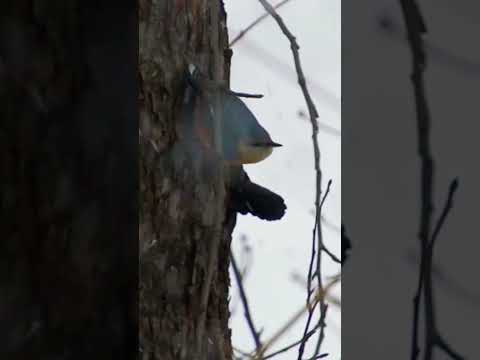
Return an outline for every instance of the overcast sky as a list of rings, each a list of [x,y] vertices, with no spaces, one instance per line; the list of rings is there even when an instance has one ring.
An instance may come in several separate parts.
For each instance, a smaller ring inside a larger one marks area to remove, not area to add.
[[[274,151],[273,155],[262,163],[250,165],[246,169],[252,180],[282,195],[288,207],[285,217],[278,222],[265,222],[251,216],[239,216],[232,246],[240,264],[252,263],[245,282],[246,289],[256,325],[263,330],[262,339],[266,340],[288,320],[305,302],[306,296],[304,287],[291,279],[294,273],[306,278],[311,248],[311,238],[314,216],[315,178],[311,126],[308,119],[299,117],[299,111],[307,113],[306,106],[296,79],[289,43],[281,33],[276,23],[270,18],[260,24],[234,46],[231,73],[231,86],[233,90],[265,94],[262,100],[246,100],[247,104],[275,140],[285,146]],[[340,226],[341,180],[341,143],[340,139],[341,123],[340,111],[341,83],[341,7],[339,1],[293,0],[278,10],[301,46],[300,53],[306,78],[319,113],[319,123],[327,128],[319,134],[324,190],[329,178],[333,181],[331,191],[325,204],[323,214],[333,225]],[[230,39],[265,11],[257,0],[225,0]],[[234,311],[231,322],[234,346],[250,352],[255,346],[246,325],[238,295],[235,281],[232,276],[232,295],[231,306]],[[340,311],[331,305],[323,351],[331,354],[330,359],[340,359]],[[340,234],[332,228],[323,226],[324,243],[336,254],[340,255]],[[305,317],[281,339],[274,348],[283,346],[300,339],[305,322]],[[326,277],[338,273],[340,267],[325,259],[323,272]],[[244,235],[252,250],[250,258],[241,257]],[[281,359],[296,359],[297,353],[297,349],[276,358]],[[340,285],[335,292],[340,295]]]

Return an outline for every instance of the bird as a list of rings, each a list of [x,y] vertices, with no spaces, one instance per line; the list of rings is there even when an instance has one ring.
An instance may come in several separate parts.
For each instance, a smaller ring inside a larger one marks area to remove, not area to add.
[[[250,214],[262,220],[270,221],[279,220],[284,216],[286,209],[285,201],[281,196],[262,186],[251,181],[243,166],[229,166],[227,186],[229,190],[227,203],[229,212],[236,212],[245,215]]]
[[[269,133],[259,122],[255,116],[237,94],[228,90],[217,88],[215,94],[219,96],[221,107],[220,145],[221,158],[224,163],[226,171],[227,205],[229,212],[236,212],[243,215],[250,214],[263,220],[271,221],[280,219],[285,215],[286,207],[283,197],[262,186],[251,181],[243,166],[249,164],[253,164],[263,161],[271,155],[274,149],[282,146],[281,144],[273,141]],[[202,94],[202,86],[195,82],[195,71],[190,71],[187,78],[186,103],[188,109],[187,113],[192,120],[191,125],[203,144],[207,149],[214,149],[215,130],[214,107],[208,101],[209,97]]]
[[[271,221],[281,219],[284,215],[286,208],[284,200],[281,196],[258,184],[251,181],[243,166],[247,164],[253,164],[263,161],[271,155],[274,149],[283,146],[273,141],[270,135],[260,123],[242,100],[237,96],[228,93],[222,95],[222,119],[223,123],[222,136],[222,146],[223,156],[228,166],[228,171],[229,205],[230,209],[243,215],[250,214],[263,220]]]
[[[222,134],[222,144],[223,156],[226,161],[232,164],[253,164],[264,160],[271,155],[274,149],[282,146],[281,144],[274,142],[269,134],[252,113],[241,99],[237,96],[228,93],[223,95],[222,104],[223,113],[222,116],[223,125]]]

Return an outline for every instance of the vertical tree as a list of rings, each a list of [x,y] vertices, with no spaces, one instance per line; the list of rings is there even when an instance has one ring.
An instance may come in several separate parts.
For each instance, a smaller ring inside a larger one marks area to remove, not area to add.
[[[188,135],[180,125],[184,109],[185,89],[185,73],[190,64],[194,64],[214,82],[229,81],[229,55],[226,17],[221,0],[177,1],[173,0],[151,1],[141,0],[139,9],[140,43],[139,52],[140,84],[140,225],[139,230],[140,252],[140,295],[139,299],[140,345],[144,359],[231,359],[230,332],[228,328],[229,236],[236,218],[225,216],[225,189],[221,162],[215,160],[216,152],[206,152],[196,138]]]

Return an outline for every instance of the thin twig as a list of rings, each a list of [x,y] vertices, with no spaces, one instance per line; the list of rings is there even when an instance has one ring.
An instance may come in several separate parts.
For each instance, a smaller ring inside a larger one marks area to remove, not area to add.
[[[326,252],[322,237],[321,220],[321,208],[320,204],[321,196],[321,188],[322,174],[320,166],[320,153],[318,141],[318,113],[307,86],[299,54],[299,46],[294,35],[290,31],[282,19],[271,4],[266,0],[259,0],[265,9],[275,20],[283,33],[289,40],[299,84],[306,102],[307,107],[312,128],[312,138],[314,150],[314,166],[316,174],[316,184],[315,207],[316,210],[313,236],[317,238],[318,246],[318,251],[316,255],[316,275],[319,289],[323,288],[321,271],[322,259],[322,250]],[[327,306],[323,300],[320,303],[320,308],[321,314],[320,319],[321,325],[317,345],[313,357],[319,354],[321,345],[324,337],[325,319],[327,310]],[[299,359],[301,359],[301,353],[303,353],[304,343],[299,352]]]
[[[325,246],[323,246],[322,249],[331,259],[334,262],[340,264],[342,263],[340,259],[334,254]]]
[[[312,239],[314,245],[312,247],[312,258],[310,263],[308,280],[309,284],[307,291],[307,308],[310,313],[306,328],[304,335],[308,333],[309,326],[315,306],[320,302],[320,309],[321,313],[319,322],[320,326],[320,333],[315,352],[312,357],[317,356],[320,351],[320,347],[324,337],[325,319],[327,310],[327,306],[323,297],[310,306],[309,301],[311,294],[311,283],[315,253],[315,240],[318,243],[316,257],[316,268],[315,275],[317,279],[319,293],[323,292],[323,287],[321,270],[322,256],[323,251],[332,256],[331,252],[325,251],[325,246],[322,239],[321,218],[321,190],[322,174],[320,166],[320,153],[318,141],[318,113],[307,86],[305,76],[302,67],[299,52],[299,46],[295,38],[276,11],[274,7],[266,0],[258,0],[265,9],[274,19],[290,43],[299,85],[305,99],[312,128],[312,137],[314,152],[314,165],[316,176],[315,215],[315,220]],[[298,359],[301,359],[305,342],[304,340],[300,347]]]
[[[282,336],[307,312],[312,308],[316,307],[318,303],[325,300],[328,295],[331,288],[340,281],[340,276],[336,276],[326,285],[324,289],[317,289],[315,296],[309,304],[304,305],[287,321],[285,325],[280,328],[273,336],[264,343],[262,348],[255,358],[256,359],[263,359],[263,354]],[[318,324],[320,328],[322,324]]]
[[[458,187],[458,179],[456,178],[450,183],[449,190],[446,202],[441,215],[434,229],[432,237],[430,241],[430,247],[433,248],[437,238],[453,206],[453,198]]]
[[[260,94],[250,94],[248,93],[238,92],[231,90],[225,90],[230,94],[238,97],[249,98],[254,98],[259,99],[264,97],[264,95]]]
[[[314,276],[317,276],[318,282],[318,287],[321,289],[323,285],[322,282],[322,277],[319,264],[321,257],[321,252],[322,250],[336,262],[341,263],[328,249],[321,241],[320,246],[317,256],[317,268],[315,274],[312,276],[313,266],[313,259],[315,255],[315,237],[316,231],[320,231],[321,212],[326,198],[330,191],[332,180],[329,180],[326,191],[318,209],[316,209],[316,215],[320,216],[319,221],[318,218],[313,231],[313,235],[312,240],[313,244],[312,249],[312,256],[308,273],[307,288],[307,299],[309,299],[308,295],[311,290],[311,281]],[[326,314],[329,306],[322,300],[320,303],[320,317],[318,323],[320,326],[319,338],[318,338],[314,354],[315,355],[319,354],[321,344],[324,338],[324,331],[326,324]],[[303,355],[307,340],[305,336],[309,329],[310,325],[315,310],[314,306],[310,311],[304,328],[304,337],[305,339],[299,347],[298,358],[300,360]]]
[[[232,267],[237,283],[241,300],[244,308],[244,314],[249,328],[251,333],[254,340],[256,351],[259,352],[262,346],[260,339],[259,333],[256,329],[254,324],[245,290],[243,284],[242,277],[234,256],[232,252],[230,252],[230,258]]]
[[[246,351],[240,349],[234,346],[232,346],[232,349],[236,352],[240,354],[240,355],[249,359],[252,359],[253,357],[254,356],[250,353]]]
[[[318,123],[319,129],[319,131],[323,131],[325,133],[336,137],[340,137],[341,135],[341,130],[327,124],[322,123]],[[305,113],[301,110],[297,112],[298,116],[302,119],[306,119],[307,117]]]
[[[445,292],[457,297],[461,300],[469,303],[474,306],[480,306],[480,293],[466,287],[462,284],[460,284],[458,280],[453,278],[443,267],[438,264],[433,263],[432,266],[433,278],[441,287]],[[418,266],[420,258],[413,249],[409,249],[407,253],[405,258],[409,265],[413,265]]]
[[[236,36],[231,41],[229,45],[231,47],[242,38],[250,31],[270,15],[269,14],[268,12],[267,12],[260,16],[244,29]],[[284,0],[274,6],[274,10],[275,8],[277,10],[290,1],[291,0]]]
[[[310,325],[317,303],[314,303],[314,305],[308,308],[308,315],[307,320],[305,324],[304,331],[300,345],[298,353],[298,360],[303,356],[304,350],[306,344],[309,339],[306,335],[309,331]],[[312,273],[313,271],[313,265],[316,253],[315,248],[315,236],[313,237],[312,246],[311,260],[310,262],[307,281],[307,307],[310,302],[310,297],[312,292],[311,287],[311,281],[313,277]],[[317,323],[318,327],[320,327],[320,323]]]
[[[323,197],[320,204],[320,210],[322,209],[328,195],[329,194],[332,183],[332,180],[330,179],[327,184],[327,188]]]
[[[430,148],[430,116],[424,91],[423,74],[426,64],[426,59],[424,51],[422,35],[426,32],[426,27],[416,3],[411,0],[400,0],[408,33],[408,37],[412,55],[412,73],[411,77],[414,88],[416,104],[418,135],[418,151],[421,162],[421,214],[419,236],[421,244],[421,261],[417,289],[414,299],[414,315],[412,336],[411,359],[416,360],[419,353],[418,334],[419,316],[421,295],[426,278],[428,254],[427,255],[433,208],[432,202],[434,190],[433,173],[434,175],[434,164]],[[430,325],[433,321],[431,298],[429,297],[425,302],[425,322]],[[427,342],[429,342],[430,332],[427,325],[426,330]]]
[[[441,64],[448,65],[450,69],[455,69],[470,75],[478,75],[480,71],[480,64],[478,61],[469,59],[463,55],[455,54],[449,49],[440,46],[426,39],[423,42],[426,53],[429,55],[429,59]],[[384,14],[379,16],[378,23],[380,30],[385,34],[396,41],[402,42],[403,43],[405,39],[405,35],[400,27],[389,14]]]
[[[322,354],[311,357],[309,360],[314,360],[324,358],[328,356],[330,354],[326,353],[324,354]]]
[[[241,50],[250,52],[255,55],[253,59],[264,64],[269,69],[275,72],[280,77],[289,82],[294,82],[298,86],[298,77],[294,67],[273,55],[270,51],[266,50],[264,46],[259,45],[251,39],[246,39]],[[308,82],[309,89],[311,93],[315,94],[315,98],[319,99],[333,111],[338,114],[340,113],[341,109],[340,105],[341,101],[334,93],[320,84],[316,83],[314,79],[310,78],[309,77]],[[337,129],[333,128],[329,129],[321,122],[319,122],[319,131],[326,130],[327,134],[331,129],[334,136],[341,132]]]
[[[309,304],[312,291],[312,285],[311,283],[314,277],[315,276],[313,272],[315,256],[316,256],[316,232],[317,228],[316,225],[313,229],[312,244],[311,256],[308,270],[307,281],[307,296],[306,303]],[[315,310],[316,303],[314,307],[309,308],[309,311],[306,323],[304,329],[303,340],[300,345],[299,349],[298,358],[299,360],[303,355],[305,346],[309,338],[306,336],[309,331],[311,321]],[[332,181],[330,180],[323,198],[320,204],[320,210],[322,208],[328,194],[329,194]],[[319,213],[318,208],[315,213],[317,214]],[[320,273],[316,275],[321,275]]]
[[[427,31],[425,23],[419,8],[415,0],[400,0],[407,31],[408,39],[412,55],[412,72],[411,79],[414,87],[418,133],[418,152],[421,162],[421,205],[419,238],[421,245],[421,258],[418,283],[414,299],[414,308],[411,353],[411,360],[416,360],[420,351],[418,340],[418,332],[421,294],[423,289],[425,320],[425,343],[424,360],[432,360],[434,347],[437,346],[452,357],[456,359],[461,359],[446,343],[439,335],[436,322],[435,307],[432,278],[433,246],[436,238],[450,209],[451,205],[451,198],[456,188],[456,182],[452,182],[446,209],[441,216],[432,236],[432,225],[434,190],[434,161],[431,150],[430,135],[431,119],[425,92],[424,73],[426,66],[426,57],[423,36]]]
[[[318,325],[311,329],[306,335],[307,336],[302,336],[302,338],[293,343],[265,356],[264,356],[262,360],[266,360],[274,357],[282,353],[284,353],[290,350],[303,342],[305,337],[309,338],[313,335],[315,334],[319,327],[319,323]]]

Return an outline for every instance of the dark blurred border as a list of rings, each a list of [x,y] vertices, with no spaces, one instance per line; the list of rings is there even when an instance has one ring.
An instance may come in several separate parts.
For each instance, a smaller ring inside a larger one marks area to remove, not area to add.
[[[426,57],[423,89],[430,116],[430,146],[433,164],[431,236],[446,207],[452,180],[458,178],[458,184],[451,206],[436,239],[429,274],[432,287],[433,308],[428,308],[434,316],[434,338],[426,339],[426,328],[431,327],[431,319],[426,326],[424,295],[422,291],[418,330],[418,355],[412,349],[413,343],[414,297],[417,290],[422,257],[419,235],[421,220],[422,192],[417,113],[418,105],[411,77],[414,64],[401,1],[342,2],[342,129],[342,219],[353,247],[343,268],[342,289],[342,359],[417,359],[479,358],[476,330],[480,317],[480,288],[478,284],[478,262],[477,219],[480,176],[478,172],[478,96],[480,88],[480,53],[477,41],[480,24],[474,15],[479,13],[480,5],[474,2],[423,1],[418,5],[428,32],[421,36]],[[433,341],[436,345],[430,358],[425,351]]]
[[[73,1],[61,2],[12,0],[0,3],[0,358],[5,359],[132,359],[137,357],[138,217],[138,113],[137,109],[138,39],[137,5],[135,1]]]

